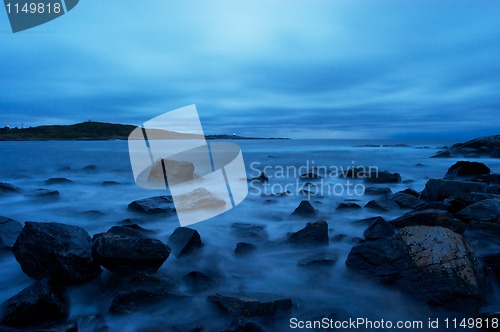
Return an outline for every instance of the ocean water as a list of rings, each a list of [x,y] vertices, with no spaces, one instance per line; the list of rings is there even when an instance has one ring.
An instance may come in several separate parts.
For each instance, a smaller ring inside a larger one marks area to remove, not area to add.
[[[416,302],[397,290],[380,286],[349,273],[345,265],[346,258],[357,238],[361,237],[366,226],[355,221],[379,215],[390,221],[408,211],[402,209],[383,213],[367,209],[338,212],[336,206],[346,200],[354,200],[362,206],[376,197],[362,194],[363,180],[341,179],[334,176],[335,171],[355,166],[363,166],[400,173],[404,183],[377,185],[391,188],[393,193],[410,187],[420,192],[429,178],[442,178],[450,166],[460,159],[432,159],[438,148],[454,142],[428,142],[337,140],[239,140],[234,142],[241,147],[249,178],[256,177],[264,168],[270,177],[268,186],[251,184],[248,196],[244,202],[226,213],[192,226],[199,231],[205,246],[200,253],[190,258],[177,260],[172,254],[159,271],[180,281],[180,291],[190,297],[186,301],[169,303],[127,316],[114,316],[107,313],[111,298],[95,293],[94,285],[71,287],[71,315],[103,313],[111,331],[135,331],[148,326],[166,326],[173,324],[202,325],[211,330],[220,330],[228,327],[232,319],[220,314],[206,299],[206,295],[218,292],[269,292],[293,298],[294,305],[290,316],[305,320],[334,314],[342,318],[366,317],[381,320],[426,320],[430,317],[452,315],[452,313],[440,312]],[[83,227],[91,235],[105,231],[127,218],[137,218],[141,226],[156,231],[155,237],[166,242],[168,237],[179,224],[175,216],[145,216],[126,210],[132,200],[166,194],[165,190],[144,190],[134,184],[126,141],[48,141],[44,142],[0,142],[0,181],[13,184],[27,191],[39,188],[57,189],[61,194],[60,199],[39,201],[18,195],[0,197],[0,214],[21,221],[59,222]],[[331,241],[327,247],[295,248],[283,243],[288,233],[302,229],[305,224],[320,219],[328,221]],[[258,244],[257,252],[247,256],[234,256],[233,251],[238,240],[229,227],[235,222],[264,225],[269,235],[269,245]],[[0,302],[4,301],[33,282],[24,274],[11,253],[3,253],[0,257]],[[318,217],[309,219],[292,217],[291,213],[305,197],[298,192],[307,181],[297,178],[309,167],[322,167],[329,172],[321,181],[310,181],[323,191],[309,199],[318,212]],[[193,293],[181,281],[183,275],[191,271],[201,271],[215,276],[219,284],[209,292]],[[299,260],[316,252],[328,252],[338,255],[339,261],[331,267],[318,270],[296,267]],[[500,251],[500,241],[492,237],[487,240],[473,239],[477,254]],[[288,330],[288,316],[267,320],[264,324],[272,331]],[[52,177],[66,177],[74,183],[47,186],[44,181]],[[480,158],[494,172],[500,172],[500,159]],[[289,190],[291,195],[276,197],[261,194]],[[393,145],[398,143],[407,144],[403,146],[371,147],[366,144]],[[102,181],[117,181],[116,185],[103,186]],[[106,271],[101,277],[104,281],[111,276]],[[95,169],[85,170],[86,165],[96,165]]]

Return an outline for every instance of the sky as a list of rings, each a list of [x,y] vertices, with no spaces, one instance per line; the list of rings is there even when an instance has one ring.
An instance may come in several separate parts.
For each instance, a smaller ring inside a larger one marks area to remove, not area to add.
[[[11,32],[6,12],[0,7],[0,126],[34,126],[48,124],[71,124],[89,120],[139,125],[156,116],[187,105],[196,104],[205,133],[265,137],[367,139],[468,139],[500,132],[500,1],[431,1],[421,0],[405,1],[265,0],[194,1],[148,0],[134,1],[112,0],[100,1],[82,0],[72,11],[57,19],[41,26],[15,34]]]

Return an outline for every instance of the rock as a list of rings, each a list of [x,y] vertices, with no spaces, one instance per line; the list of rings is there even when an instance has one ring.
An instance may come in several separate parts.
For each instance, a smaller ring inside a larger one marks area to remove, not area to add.
[[[197,271],[193,271],[183,276],[183,280],[193,291],[198,292],[207,290],[215,286],[216,282],[211,278],[207,275],[201,272]]]
[[[448,151],[441,151],[439,152],[435,155],[430,158],[449,158],[453,155],[450,154],[452,153]]]
[[[364,178],[367,174],[367,168],[363,166],[358,166],[360,167],[355,167],[345,170],[339,174],[339,178],[355,178],[360,179]]]
[[[397,192],[399,193],[392,194],[387,196],[387,199],[394,201],[397,204],[402,208],[416,209],[425,204],[427,203],[423,201],[411,194],[407,194],[402,192]]]
[[[500,281],[500,253],[496,253],[494,254],[489,254],[480,256],[479,259],[484,267],[487,274],[490,270],[498,281]]]
[[[481,308],[481,309],[478,314],[478,317],[482,319],[485,323],[486,321],[491,322],[498,322],[500,319],[500,304],[495,304],[493,305],[489,305]],[[498,330],[498,326],[497,325],[495,329],[491,323],[487,326],[490,326],[492,331]],[[484,329],[487,330],[489,329]]]
[[[259,176],[257,177],[252,178],[248,181],[252,182],[256,182],[267,183],[269,179],[266,173],[265,172],[261,172]]]
[[[59,191],[46,189],[42,188],[38,189],[26,192],[23,194],[27,197],[37,199],[57,199],[61,196],[60,195]]]
[[[393,226],[382,218],[379,217],[378,219],[375,219],[373,223],[371,223],[369,227],[364,231],[363,235],[366,241],[371,241],[376,240],[387,237],[393,236],[395,233]]]
[[[178,288],[178,282],[167,276],[158,272],[154,273],[141,271],[136,273],[132,275],[130,279],[130,283],[134,289],[146,289],[151,291],[160,290],[166,291],[167,290],[174,290]]]
[[[0,182],[0,195],[3,194],[10,194],[21,193],[22,191],[21,189],[11,184]]]
[[[162,158],[156,160],[150,171],[148,178],[149,182],[165,183],[165,174],[167,174],[167,180],[169,185],[177,184],[185,182],[192,180],[194,176],[194,172],[195,168],[193,163],[185,161],[179,161],[168,159],[160,159]]]
[[[376,222],[383,221],[385,222],[385,219],[379,216],[375,216],[377,217],[372,217],[359,220],[356,221],[356,223],[363,224],[370,226],[372,224]]]
[[[156,239],[146,238],[143,234],[136,230],[132,230],[124,231],[124,227],[119,231],[116,230],[120,227],[113,227],[110,231],[94,235],[92,242],[92,257],[96,262],[112,272],[121,273],[128,273],[141,271],[150,272],[156,272],[170,255],[170,248],[161,241]]]
[[[310,202],[306,200],[302,200],[298,207],[296,208],[292,214],[292,215],[296,216],[307,217],[311,217],[316,216],[316,209],[312,206]]]
[[[235,254],[238,255],[245,255],[250,253],[256,250],[258,248],[253,244],[245,242],[238,242],[234,251]]]
[[[490,174],[490,169],[484,164],[479,162],[459,161],[453,165],[449,168],[444,178],[451,179],[458,177],[474,177],[476,176]]]
[[[321,179],[322,177],[318,174],[314,172],[308,172],[300,175],[300,178],[305,180],[306,179]]]
[[[444,180],[440,179],[430,179],[426,184],[423,192],[422,193],[421,198],[431,201],[441,201],[447,198],[452,197],[466,199],[469,194],[475,192],[485,192],[487,185],[483,183],[474,182],[466,181]]]
[[[45,181],[45,185],[64,184],[70,183],[74,182],[66,178],[49,178],[49,179]]]
[[[400,217],[395,219],[390,222],[393,226],[401,228],[403,227],[410,226],[422,225],[427,226],[439,226],[451,229],[453,231],[460,234],[463,234],[465,230],[465,224],[461,221],[457,219],[447,211],[437,210],[431,210],[422,211],[410,212]]]
[[[203,243],[199,234],[196,230],[190,228],[184,227],[179,227],[169,236],[168,244],[172,249],[173,254],[178,258],[192,254],[196,252],[203,247]]]
[[[372,200],[368,202],[364,207],[368,208],[385,212],[400,209],[400,206],[395,202],[387,196],[384,196],[376,200]]]
[[[484,175],[480,175],[473,178],[472,181],[477,182],[483,182],[489,185],[496,184],[500,184],[500,174],[488,174]]]
[[[204,188],[198,188],[192,191],[175,197],[175,205],[178,211],[186,211],[202,209],[210,209],[222,207],[226,206],[226,202],[221,198]]]
[[[129,224],[131,225],[117,226],[113,226],[106,232],[118,235],[129,236],[133,236],[141,238],[150,238],[150,235],[154,235],[156,233],[153,231],[145,229],[140,226],[136,224]]]
[[[329,244],[328,226],[327,222],[321,220],[313,223],[309,223],[302,229],[289,235],[288,240],[290,243],[302,245],[305,244]]]
[[[357,209],[361,209],[363,208],[359,205],[355,203],[351,202],[343,202],[338,205],[337,210],[348,210]]]
[[[66,320],[69,314],[69,302],[64,290],[58,287],[44,279],[36,282],[9,299],[2,304],[2,314],[1,323],[8,326],[17,327],[23,327],[46,326]]]
[[[123,291],[117,294],[113,299],[109,308],[109,312],[115,314],[129,314],[150,308],[159,304],[170,300],[183,298],[180,295],[163,291],[136,290],[132,291]]]
[[[88,233],[80,227],[56,223],[26,222],[13,247],[13,252],[16,259],[19,263],[24,273],[33,278],[38,279],[49,277],[65,283],[80,283],[85,282],[95,277],[101,273],[100,267],[93,261],[91,253],[91,239]]]
[[[420,193],[415,190],[411,188],[407,188],[407,189],[401,191],[398,193],[402,193],[410,195],[415,197],[418,198],[420,197]]]
[[[492,199],[500,199],[500,196],[495,194],[485,193],[472,193],[467,196],[467,199],[459,200],[464,204],[461,204],[461,208],[460,210],[475,203],[485,200]]]
[[[109,328],[104,317],[99,314],[91,314],[89,315],[84,315],[77,317],[76,322],[77,320],[77,331],[88,332],[108,332]]]
[[[338,256],[334,254],[328,253],[320,253],[318,254],[314,254],[300,260],[297,264],[300,267],[320,267],[331,266],[335,264],[338,260]]]
[[[93,164],[90,164],[85,166],[81,169],[84,171],[89,172],[94,172],[98,170],[98,169],[97,165]]]
[[[391,173],[385,170],[386,171],[380,172],[376,172],[370,173],[365,177],[364,181],[368,183],[400,183],[401,181],[401,177],[399,173]]]
[[[389,188],[372,187],[368,187],[367,189],[366,187],[364,194],[371,195],[385,195],[392,194],[392,190]]]
[[[128,209],[138,212],[148,214],[158,214],[162,213],[169,214],[175,214],[176,212],[171,196],[157,196],[154,197],[138,200],[132,202],[128,205]]]
[[[231,226],[231,233],[240,239],[257,241],[262,242],[266,242],[268,239],[268,235],[266,231],[266,226],[258,224],[240,223],[233,223]]]
[[[456,214],[457,218],[467,221],[485,222],[492,223],[500,223],[500,199],[486,199],[469,206],[460,211]]]
[[[271,294],[259,293],[252,293],[250,294],[217,294],[208,296],[208,301],[214,303],[225,312],[234,317],[249,317],[272,316],[279,312],[291,310],[292,304],[292,299],[280,297]]]
[[[474,312],[485,303],[486,280],[471,246],[463,236],[443,227],[437,226],[412,226],[403,228],[396,235],[373,241],[364,242],[354,246],[349,254],[346,264],[350,270],[386,284],[392,284],[409,294],[421,299],[430,304],[456,310],[470,310]]]
[[[467,142],[463,143],[458,143],[451,146],[447,151],[452,156],[487,156],[495,158],[497,152],[500,145],[500,135],[495,135],[491,136],[488,136],[477,138]]]
[[[122,184],[120,182],[112,181],[103,181],[102,184],[104,186],[113,186]]]
[[[23,227],[21,223],[13,219],[2,216],[0,216],[0,247],[12,247],[14,244],[17,238],[21,232]]]
[[[254,322],[250,321],[246,321],[239,319],[237,319],[232,322],[230,327],[222,332],[263,332],[264,330]]]
[[[486,193],[497,195],[499,195],[500,197],[500,185],[489,185],[486,190]]]

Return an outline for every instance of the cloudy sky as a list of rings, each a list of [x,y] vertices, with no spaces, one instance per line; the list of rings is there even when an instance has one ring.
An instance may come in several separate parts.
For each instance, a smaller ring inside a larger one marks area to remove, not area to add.
[[[89,120],[137,124],[168,111],[191,104],[196,104],[206,133],[235,133],[248,136],[280,136],[298,138],[432,138],[463,139],[500,132],[500,1],[413,1],[255,0],[201,1],[183,0],[101,1],[83,0],[71,12],[45,25],[12,35],[5,10],[0,10],[0,125],[70,124]]]

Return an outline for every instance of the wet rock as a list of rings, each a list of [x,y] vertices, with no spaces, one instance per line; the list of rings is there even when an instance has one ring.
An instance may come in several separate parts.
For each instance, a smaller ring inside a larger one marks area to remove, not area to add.
[[[338,205],[337,210],[349,210],[358,209],[362,209],[362,207],[356,203],[350,202],[343,202]]]
[[[462,199],[463,204],[462,205],[462,209],[468,206],[481,201],[489,199],[500,199],[500,195],[493,194],[489,193],[478,193],[474,192],[474,193],[469,194],[466,199]]]
[[[254,322],[240,319],[235,319],[231,324],[229,328],[223,331],[224,332],[263,332],[264,330],[258,325]]]
[[[198,292],[207,290],[215,286],[217,284],[214,280],[204,273],[197,271],[193,271],[183,276],[183,280],[193,291]]]
[[[52,190],[40,188],[38,189],[26,192],[24,194],[26,197],[36,199],[57,199],[61,196],[60,195],[59,191],[55,190]]]
[[[166,275],[156,272],[154,273],[141,271],[134,274],[130,278],[130,283],[133,289],[147,289],[151,291],[160,290],[168,291],[174,290],[178,288],[178,282]]]
[[[33,278],[40,279],[47,277],[53,278],[61,282],[70,283],[79,283],[87,281],[95,277],[101,273],[100,267],[93,261],[91,253],[91,239],[88,233],[83,229],[79,227],[57,223],[26,222],[13,247],[13,252],[16,259],[19,263],[24,273]]]
[[[266,226],[259,224],[239,223],[235,223],[231,225],[231,233],[240,239],[257,241],[260,242],[266,242],[268,239],[268,234],[266,231]]]
[[[466,199],[469,194],[475,192],[485,192],[487,185],[483,183],[474,182],[466,181],[444,180],[440,179],[431,179],[426,183],[424,191],[421,193],[421,198],[431,201],[441,201],[447,198],[452,197]]]
[[[439,152],[435,155],[430,158],[449,158],[453,155],[450,154],[452,153],[448,151],[441,151]]]
[[[175,214],[176,212],[171,196],[158,196],[149,198],[137,200],[132,202],[128,205],[128,209],[134,211],[146,214]]]
[[[375,219],[373,223],[371,223],[369,227],[364,231],[363,235],[366,241],[372,241],[395,235],[395,231],[392,225],[384,220],[384,219],[379,217],[378,219]]]
[[[415,190],[411,188],[408,188],[399,192],[402,193],[410,195],[415,197],[418,198],[420,197],[420,193]]]
[[[316,216],[316,210],[309,201],[305,200],[302,200],[298,207],[296,208],[292,214],[293,215],[295,216],[308,217]]]
[[[265,172],[261,172],[259,176],[251,178],[249,181],[252,182],[256,182],[267,183],[269,179],[266,173]]]
[[[70,180],[66,178],[50,178],[45,181],[46,186],[47,185],[64,184],[72,183],[73,181]]]
[[[450,229],[456,233],[463,234],[465,230],[465,225],[462,221],[457,219],[447,211],[437,210],[431,210],[422,211],[410,212],[398,218],[391,221],[391,225],[401,228],[403,227],[410,226],[422,225],[427,226],[439,226],[444,227]]]
[[[110,228],[107,232],[119,235],[128,236],[133,236],[143,238],[148,238],[155,234],[155,232],[144,228],[136,224],[128,224],[130,225],[118,226],[114,226]]]
[[[82,168],[83,171],[88,172],[96,172],[98,169],[97,165],[93,164],[89,164],[91,165],[87,165]]]
[[[194,172],[195,168],[193,163],[185,161],[179,161],[168,159],[163,159],[159,158],[154,164],[151,169],[148,177],[148,181],[161,183],[165,183],[165,174],[167,174],[167,180],[170,185],[186,182],[192,180],[194,176]]]
[[[336,254],[330,253],[317,253],[319,254],[314,254],[304,258],[299,261],[298,261],[297,265],[300,267],[322,267],[331,266],[335,264],[338,260],[338,256]]]
[[[7,183],[0,182],[0,195],[3,194],[10,194],[21,193],[22,191],[21,189],[11,184]]]
[[[387,198],[388,199],[393,201],[402,208],[416,209],[425,204],[427,203],[423,201],[414,195],[401,192],[400,192],[386,196]]]
[[[477,182],[483,182],[489,184],[489,185],[494,184],[500,184],[500,174],[489,174],[485,175],[481,175],[476,177],[472,179],[472,181]]]
[[[122,183],[115,181],[103,181],[102,184],[104,186],[112,186],[119,185]]]
[[[208,296],[208,301],[213,303],[233,317],[248,317],[271,316],[275,315],[277,313],[290,310],[292,306],[292,299],[280,297],[271,294],[259,293],[251,293],[249,294],[217,294]]]
[[[302,229],[289,235],[288,240],[291,243],[299,245],[312,244],[329,244],[328,226],[327,222],[321,220],[313,223],[309,223]]]
[[[489,254],[480,256],[479,259],[484,267],[487,274],[491,270],[491,272],[499,282],[500,280],[500,253],[497,253],[493,254]]]
[[[113,299],[109,308],[109,312],[115,314],[129,314],[144,310],[160,304],[170,300],[177,300],[183,298],[182,296],[174,293],[164,292],[166,291],[133,290],[135,291],[123,291],[117,294]]]
[[[254,244],[245,242],[238,242],[234,251],[235,254],[238,255],[246,255],[256,250],[257,248]]]
[[[368,174],[365,178],[365,182],[370,183],[400,183],[401,181],[401,177],[399,173],[391,173],[385,170],[386,171],[378,172],[374,172],[368,173]]]
[[[178,211],[186,211],[202,209],[211,209],[216,208],[223,207],[227,204],[224,200],[213,193],[204,188],[198,188],[192,191],[175,197],[175,204]]]
[[[500,185],[489,185],[486,190],[486,193],[497,195],[499,195],[500,197]]]
[[[300,178],[304,180],[309,179],[321,179],[322,177],[318,174],[314,172],[308,172],[300,175]]]
[[[368,195],[385,195],[392,194],[392,190],[389,188],[371,187],[367,187],[369,188],[366,188],[364,193]]]
[[[96,262],[112,272],[121,273],[128,273],[141,271],[152,272],[156,272],[170,255],[170,248],[159,240],[148,238],[138,231],[133,229],[125,231],[123,227],[120,231],[115,231],[120,227],[113,227],[110,232],[95,234],[92,240],[92,257]]]
[[[372,200],[368,202],[365,206],[365,208],[368,208],[376,210],[385,212],[400,209],[400,207],[395,201],[391,199],[386,196],[384,196],[376,200]]]
[[[2,216],[0,216],[0,247],[12,247],[14,244],[17,238],[21,232],[23,227],[21,223],[13,219]]]
[[[377,217],[372,217],[359,220],[356,221],[356,223],[368,225],[368,226],[376,222],[383,221],[385,222],[385,219],[380,216],[375,216]]]
[[[396,235],[373,241],[364,242],[354,246],[349,255],[346,263],[349,269],[385,284],[391,284],[416,297],[421,299],[430,304],[445,307],[451,310],[471,311],[475,312],[485,301],[486,280],[471,246],[463,236],[443,227],[437,226],[411,226],[402,228]]]
[[[490,174],[490,170],[485,164],[478,162],[462,161],[458,161],[453,165],[449,168],[444,178],[451,179],[458,177],[474,177],[476,176]]]
[[[167,243],[172,249],[173,254],[178,258],[192,254],[196,252],[202,248],[203,244],[199,233],[195,230],[190,228],[184,227],[179,227],[171,234]]]
[[[468,157],[487,156],[495,158],[497,157],[497,152],[500,147],[500,135],[494,135],[492,136],[487,136],[478,138],[468,141],[464,143],[459,143],[455,144],[450,147],[445,151],[447,157],[451,157],[462,156]]]
[[[88,332],[105,332],[109,331],[109,328],[104,317],[99,314],[91,314],[89,315],[83,315],[76,318],[77,326],[77,331]]]
[[[500,199],[487,199],[478,202],[465,208],[456,214],[457,217],[463,220],[468,221],[484,222],[493,223],[500,223]]]
[[[66,320],[69,314],[69,302],[64,290],[58,287],[44,279],[36,282],[9,299],[2,304],[2,313],[1,324],[13,327],[19,327],[48,326]]]

